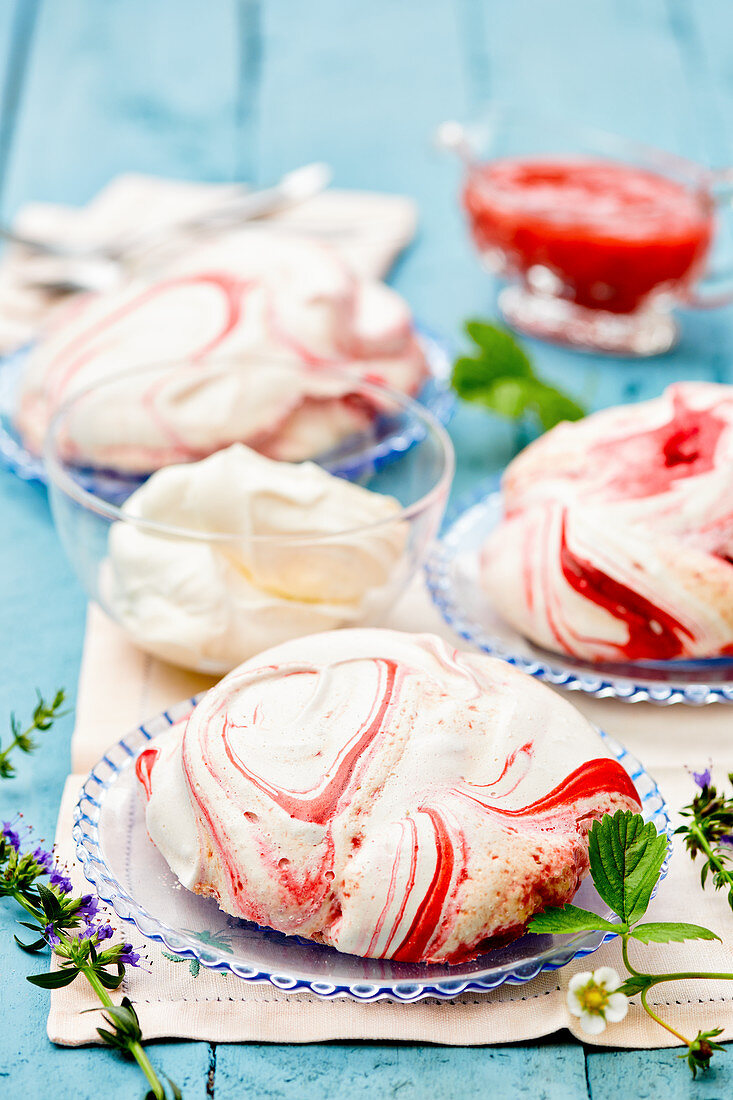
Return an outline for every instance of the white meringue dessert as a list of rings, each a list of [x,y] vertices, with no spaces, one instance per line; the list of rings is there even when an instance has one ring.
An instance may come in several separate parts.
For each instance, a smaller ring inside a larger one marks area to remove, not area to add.
[[[458,962],[519,935],[535,912],[570,901],[588,870],[587,834],[593,820],[618,809],[639,810],[639,796],[622,765],[608,756],[597,733],[569,702],[503,661],[456,650],[437,637],[374,629],[355,629],[303,637],[267,651],[242,665],[208,692],[189,717],[158,738],[135,761],[145,798],[148,834],[185,888],[215,899],[224,912],[358,956],[423,962]]]
[[[537,645],[595,662],[658,661],[733,656],[733,385],[686,381],[670,386],[661,397],[642,403],[603,410],[575,423],[563,423],[530,445],[507,467],[502,484],[504,518],[483,546],[480,568],[482,585],[499,615]]]
[[[153,277],[136,279],[116,290],[73,300],[29,354],[20,386],[16,424],[28,449],[39,453],[52,415],[64,402],[90,388],[92,392],[78,407],[66,430],[65,454],[81,463],[144,473],[171,463],[201,458],[234,442],[243,442],[272,457],[294,461],[324,453],[347,437],[368,427],[378,411],[354,396],[353,374],[410,394],[416,393],[427,376],[427,364],[406,303],[395,291],[380,282],[355,275],[328,244],[252,226],[201,247]],[[343,380],[322,377],[318,367],[344,367]],[[161,363],[161,375],[154,380],[134,369]],[[295,363],[304,367],[298,375],[283,368]],[[114,386],[99,384],[123,374]]]
[[[401,506],[395,498],[377,493],[333,475],[313,463],[294,464],[272,461],[239,443],[198,462],[169,466],[154,473],[121,507],[125,518],[110,527],[107,560],[101,565],[101,601],[137,644],[165,660],[204,671],[226,672],[262,649],[316,631],[378,620],[403,580],[407,525],[400,520]]]

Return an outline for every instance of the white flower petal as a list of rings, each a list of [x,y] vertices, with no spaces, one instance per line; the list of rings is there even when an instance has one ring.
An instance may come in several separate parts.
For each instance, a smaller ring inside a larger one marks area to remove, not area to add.
[[[569,990],[567,994],[567,1000],[568,1008],[571,1014],[577,1017],[581,1016],[585,1010],[583,1002],[577,992]]]
[[[593,974],[593,979],[596,984],[605,988],[608,992],[612,992],[620,986],[621,980],[617,972],[612,967],[599,967]]]
[[[588,1034],[595,1035],[602,1033],[606,1027],[606,1021],[602,1015],[584,1012],[580,1017],[580,1026],[583,1031]]]
[[[591,980],[593,976],[591,972],[579,972],[571,978],[568,984],[568,990],[574,992],[583,987]]]
[[[617,1023],[624,1019],[627,1014],[629,1005],[627,997],[621,993],[613,993],[609,998],[605,1013],[608,1023]]]

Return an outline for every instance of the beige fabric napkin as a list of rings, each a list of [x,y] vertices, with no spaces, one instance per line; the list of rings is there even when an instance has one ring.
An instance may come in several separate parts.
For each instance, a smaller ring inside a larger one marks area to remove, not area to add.
[[[577,971],[608,964],[622,970],[617,940],[590,956],[521,986],[505,985],[491,994],[467,994],[446,1002],[356,1004],[346,1000],[327,1001],[306,993],[288,994],[202,968],[194,978],[186,962],[169,962],[155,943],[143,944],[147,971],[128,971],[124,989],[134,1002],[147,1038],[168,1036],[213,1041],[307,1042],[334,1039],[397,1039],[456,1045],[493,1044],[535,1039],[568,1026],[577,1037],[597,1044],[643,1048],[676,1045],[672,1037],[651,1022],[634,1002],[625,1021],[589,1041],[566,1011],[565,992],[569,976]],[[109,745],[151,715],[203,688],[205,682],[140,653],[98,609],[90,607],[72,748],[73,775],[67,782],[56,836],[60,855],[73,866],[72,876],[81,888],[85,882],[74,857],[70,818],[84,775]],[[715,706],[699,709],[576,699],[576,703],[592,720],[622,741],[656,778],[671,807],[678,808],[690,799],[693,785],[684,765],[703,766],[711,756],[721,772],[733,769],[733,707]],[[733,969],[730,947],[731,916],[722,893],[700,890],[697,870],[678,845],[669,874],[650,910],[650,920],[683,919],[716,929],[727,942],[637,947],[648,969],[700,969],[716,971]],[[652,999],[668,1021],[688,1035],[700,1027],[720,1026],[733,1031],[733,982],[688,983],[654,989]],[[82,981],[52,993],[48,1032],[54,1042],[75,1045],[95,1040],[96,1014],[81,1014],[95,1002]],[[396,607],[389,624],[397,629],[432,630],[457,643],[431,604],[419,581]],[[128,925],[123,930],[138,947],[142,938]]]
[[[83,208],[33,202],[21,208],[12,224],[17,233],[74,248],[112,246],[134,234],[172,229],[163,251],[167,261],[191,246],[194,238],[177,230],[175,223],[215,208],[232,197],[234,185],[193,183],[127,173],[114,179]],[[414,237],[417,221],[415,202],[402,196],[353,191],[330,190],[263,220],[272,228],[322,239],[337,248],[354,270],[363,275],[384,277],[396,257]],[[61,262],[17,245],[8,245],[0,263],[0,354],[8,353],[31,341],[59,304],[59,298],[34,285],[34,280],[73,274],[74,262]],[[141,250],[135,258],[135,271],[142,271],[161,258],[160,245],[149,251]]]

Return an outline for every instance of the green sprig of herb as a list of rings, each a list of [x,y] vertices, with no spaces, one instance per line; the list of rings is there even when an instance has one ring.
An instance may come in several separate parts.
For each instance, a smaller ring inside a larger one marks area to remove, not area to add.
[[[717,934],[702,926],[680,922],[640,922],[647,910],[666,855],[667,837],[656,833],[653,823],[645,823],[641,815],[626,811],[618,811],[594,823],[589,834],[590,874],[599,895],[618,918],[617,923],[607,920],[590,911],[571,905],[549,908],[532,919],[527,931],[538,934],[573,934],[590,930],[616,933],[621,939],[623,960],[629,975],[616,991],[628,997],[638,994],[645,1013],[687,1046],[687,1052],[680,1056],[687,1060],[694,1077],[699,1069],[707,1069],[714,1052],[724,1050],[715,1040],[723,1029],[700,1030],[694,1039],[687,1038],[658,1015],[648,1003],[648,993],[655,986],[662,983],[692,979],[733,980],[733,973],[682,972],[647,973],[633,966],[628,955],[631,940],[644,944],[721,939]]]
[[[18,903],[27,919],[18,922],[32,933],[30,940],[14,936],[16,942],[26,953],[35,954],[49,950],[61,965],[56,969],[28,976],[27,980],[38,987],[50,990],[65,987],[82,975],[97,995],[104,1017],[109,1029],[97,1028],[102,1042],[134,1058],[151,1086],[146,1093],[147,1100],[181,1100],[180,1090],[168,1079],[168,1089],[159,1079],[143,1047],[140,1025],[132,1005],[126,997],[120,1007],[114,1004],[108,992],[121,986],[127,966],[138,966],[140,959],[129,943],[102,946],[113,934],[113,929],[98,913],[98,899],[92,895],[73,896],[71,881],[56,863],[52,853],[38,846],[32,851],[23,849],[23,835],[30,830],[14,822],[4,822],[0,831],[0,897]]]
[[[9,759],[12,752],[16,749],[23,753],[30,754],[38,748],[38,744],[31,735],[37,731],[48,731],[57,719],[67,712],[62,709],[66,697],[64,690],[59,689],[50,701],[46,701],[37,690],[37,702],[32,715],[32,722],[24,729],[13,712],[10,716],[10,731],[13,739],[0,753],[0,779],[12,778],[15,774],[15,766]]]
[[[476,347],[475,354],[460,357],[453,363],[452,386],[463,400],[480,404],[508,420],[518,421],[528,415],[537,419],[543,430],[547,430],[564,420],[577,420],[586,415],[586,410],[573,398],[540,378],[535,372],[529,357],[512,333],[502,327],[478,320],[470,320],[465,325],[465,331]]]
[[[733,797],[718,791],[712,783],[710,769],[693,775],[700,789],[692,802],[681,811],[681,816],[691,820],[677,828],[676,833],[685,836],[685,846],[694,861],[699,854],[703,856],[701,871],[701,884],[704,889],[709,876],[715,890],[727,889],[729,906],[733,911]],[[727,778],[733,785],[733,772]]]

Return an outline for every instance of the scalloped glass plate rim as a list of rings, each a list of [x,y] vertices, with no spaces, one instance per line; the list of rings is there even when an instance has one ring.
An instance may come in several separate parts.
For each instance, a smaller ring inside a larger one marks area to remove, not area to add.
[[[544,682],[571,692],[576,691],[598,698],[614,698],[626,703],[647,702],[661,706],[679,704],[699,706],[715,703],[733,704],[733,665],[731,669],[731,679],[714,684],[684,682],[682,662],[665,662],[670,671],[680,670],[680,682],[655,680],[648,667],[638,666],[638,683],[626,676],[612,674],[602,667],[580,662],[574,667],[563,664],[561,655],[543,654],[516,632],[517,645],[531,648],[536,655],[530,657],[514,650],[506,641],[491,634],[464,609],[451,583],[450,568],[460,548],[461,540],[471,521],[500,499],[499,476],[494,476],[467,493],[451,507],[444,521],[439,539],[435,543],[424,566],[427,587],[433,601],[448,625],[463,639],[477,646],[489,655],[498,657]],[[705,661],[694,662],[698,667],[704,666]]]
[[[147,912],[115,878],[105,861],[100,846],[99,821],[105,796],[125,769],[132,767],[139,751],[156,736],[187,715],[202,697],[202,693],[173,707],[138,727],[108,750],[88,776],[74,810],[73,838],[76,844],[76,854],[85,875],[103,901],[110,904],[119,917],[135,926],[142,935],[163,945],[180,958],[194,960],[211,969],[230,972],[251,984],[270,984],[284,992],[311,992],[323,998],[345,997],[362,1002],[386,1000],[408,1003],[426,998],[450,999],[460,994],[489,992],[503,984],[524,984],[546,970],[555,970],[578,958],[584,958],[615,937],[613,933],[584,933],[571,937],[563,944],[556,944],[516,964],[508,964],[484,977],[474,975],[437,978],[433,981],[394,981],[389,984],[366,982],[339,984],[292,973],[272,973],[244,965],[235,965],[225,956],[206,949],[197,937],[171,927]],[[606,747],[636,781],[643,777],[648,781],[649,789],[642,797],[642,811],[668,839],[667,855],[654,893],[666,875],[671,854],[672,832],[665,801],[657,785],[637,760],[613,738],[598,729]]]
[[[0,358],[0,463],[22,480],[43,485],[48,482],[42,458],[28,451],[17,436],[3,421],[12,421],[17,373],[21,370],[23,360],[34,345],[27,345]],[[430,374],[416,398],[441,424],[446,425],[451,421],[456,407],[456,399],[448,383],[450,371],[450,356],[447,342],[423,325],[417,324],[416,329],[427,358]],[[392,447],[388,447],[389,438],[368,449],[359,459],[373,459],[381,464],[404,453],[411,441],[396,435],[392,441]]]

